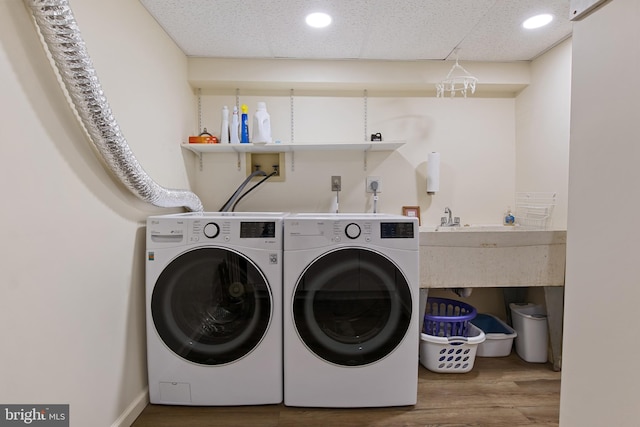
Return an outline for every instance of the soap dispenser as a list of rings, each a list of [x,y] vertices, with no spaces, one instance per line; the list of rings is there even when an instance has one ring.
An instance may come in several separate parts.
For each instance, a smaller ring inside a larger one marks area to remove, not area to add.
[[[508,207],[508,208],[504,215],[503,220],[503,225],[510,226],[514,226],[515,224],[515,216],[514,216],[510,207]]]

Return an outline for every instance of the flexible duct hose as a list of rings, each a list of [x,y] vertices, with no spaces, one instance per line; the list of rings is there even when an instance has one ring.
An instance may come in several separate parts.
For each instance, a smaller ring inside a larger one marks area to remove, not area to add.
[[[112,113],[97,76],[74,17],[67,0],[23,0],[31,11],[40,32],[53,59],[83,125],[97,149],[113,173],[140,199],[159,207],[183,207],[191,211],[202,212],[203,208],[201,201],[195,194],[189,191],[164,188],[151,179],[142,168],[131,151]]]

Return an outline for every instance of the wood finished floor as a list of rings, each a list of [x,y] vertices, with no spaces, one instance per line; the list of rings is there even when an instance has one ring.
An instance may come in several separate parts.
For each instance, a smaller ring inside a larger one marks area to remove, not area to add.
[[[473,426],[518,427],[529,426],[542,427],[559,426],[560,372],[553,372],[551,364],[533,364],[524,362],[514,353],[505,358],[476,358],[473,370],[463,374],[438,374],[419,366],[418,401],[415,406],[390,408],[338,409],[296,408],[277,405],[230,407],[203,407],[148,405],[132,426],[137,427],[254,427],[353,427],[370,426],[381,427],[412,426],[435,427]]]

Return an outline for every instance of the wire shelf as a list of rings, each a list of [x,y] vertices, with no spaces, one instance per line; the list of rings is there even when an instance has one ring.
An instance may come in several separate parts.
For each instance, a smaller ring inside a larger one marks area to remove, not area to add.
[[[557,193],[553,192],[517,192],[516,198],[515,220],[517,224],[537,229],[545,229],[551,226],[552,213],[557,201]]]

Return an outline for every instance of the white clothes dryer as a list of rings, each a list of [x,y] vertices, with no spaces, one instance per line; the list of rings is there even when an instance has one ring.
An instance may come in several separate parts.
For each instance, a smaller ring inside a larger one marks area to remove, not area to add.
[[[281,403],[283,398],[282,339],[282,277],[283,213],[188,213],[148,217],[147,223],[146,258],[146,309],[149,393],[151,403],[160,404],[216,406],[266,404]]]
[[[417,400],[419,330],[418,314],[419,274],[419,241],[417,218],[380,214],[292,214],[284,219],[283,324],[284,328],[284,404],[290,406],[315,407],[372,407],[414,405]]]

